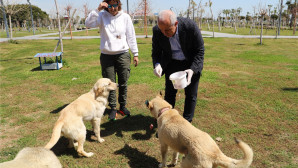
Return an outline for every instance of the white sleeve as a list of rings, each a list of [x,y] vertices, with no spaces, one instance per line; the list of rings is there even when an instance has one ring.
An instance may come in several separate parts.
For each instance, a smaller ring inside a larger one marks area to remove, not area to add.
[[[126,36],[128,45],[133,55],[134,56],[138,56],[138,50],[136,38],[135,34],[135,30],[131,19],[129,15],[127,18]]]
[[[100,21],[99,12],[96,8],[96,10],[91,11],[85,21],[85,24],[87,28],[92,28],[99,27],[100,25]]]

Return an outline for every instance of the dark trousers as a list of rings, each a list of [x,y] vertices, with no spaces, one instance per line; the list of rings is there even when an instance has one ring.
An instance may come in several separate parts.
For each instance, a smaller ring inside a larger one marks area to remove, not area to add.
[[[194,74],[192,77],[190,85],[188,86],[184,89],[185,95],[184,110],[183,117],[190,122],[192,121],[197,101],[197,96],[200,74]],[[165,81],[166,79],[165,86],[165,100],[170,103],[173,107],[174,108],[175,107],[176,97],[177,90],[174,87],[171,80],[169,78],[170,75],[175,72],[179,71],[183,71],[190,68],[186,65],[186,61],[182,61],[172,60],[167,67],[165,71]]]
[[[108,78],[112,80],[110,81],[116,82],[116,73],[118,77],[118,80],[119,90],[118,101],[121,107],[126,105],[127,95],[127,82],[129,78],[130,74],[130,69],[131,57],[128,51],[125,53],[114,55],[109,55],[101,53],[100,57],[100,61],[102,69],[102,75],[104,78]],[[110,108],[116,108],[116,91],[111,91],[108,99],[109,103]]]

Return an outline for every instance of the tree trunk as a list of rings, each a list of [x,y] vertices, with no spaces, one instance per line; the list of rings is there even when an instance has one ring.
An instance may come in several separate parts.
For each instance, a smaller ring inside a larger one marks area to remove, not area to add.
[[[293,29],[293,35],[295,35],[296,27],[296,18],[297,16],[296,15],[297,11],[296,13],[297,9],[297,6],[296,6],[293,13],[294,14],[294,18]]]
[[[10,39],[12,39],[13,38],[12,29],[11,16],[11,14],[9,14],[9,18],[10,30],[11,34],[10,35]]]
[[[58,24],[59,32],[59,37],[61,49],[61,52],[63,52],[63,44],[61,32],[60,20],[59,13],[59,9],[57,3],[57,1],[55,0],[55,2],[57,13]]]
[[[236,34],[237,32],[237,25],[236,22],[237,24],[236,18],[235,16],[234,23],[234,30]]]

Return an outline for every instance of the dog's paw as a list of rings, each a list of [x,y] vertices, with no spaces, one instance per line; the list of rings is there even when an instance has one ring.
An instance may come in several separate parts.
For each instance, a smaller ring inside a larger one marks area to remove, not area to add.
[[[94,153],[90,152],[88,154],[87,152],[85,156],[87,157],[90,157],[94,155]]]
[[[98,138],[98,142],[103,143],[105,140],[102,138]]]
[[[78,142],[76,142],[72,144],[74,145],[72,146],[77,147],[78,146]]]
[[[159,166],[159,168],[164,168],[166,165],[162,163],[160,163]]]

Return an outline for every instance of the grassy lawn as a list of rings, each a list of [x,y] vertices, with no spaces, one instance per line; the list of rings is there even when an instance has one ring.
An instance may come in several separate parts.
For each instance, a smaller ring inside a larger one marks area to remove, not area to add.
[[[240,27],[242,28],[237,28],[237,32],[235,32],[233,27],[221,27],[221,31],[219,31],[219,29],[217,25],[215,25],[214,30],[216,32],[225,33],[241,35],[260,35],[261,31],[261,29],[256,27],[255,30],[253,27],[252,32],[250,32],[250,28]],[[276,35],[277,29],[278,28],[272,29],[267,29],[264,27],[263,31],[263,35],[274,36]],[[293,29],[289,29],[285,30],[281,29],[280,31],[280,35],[283,36],[293,36]],[[202,30],[208,31],[213,31],[212,30],[212,25],[210,25],[210,29],[208,30],[208,26],[207,25],[203,25]],[[297,29],[295,35],[296,36],[298,36]]]
[[[31,29],[30,33],[29,31],[22,31],[24,30],[19,31],[15,29],[14,29],[13,33],[13,37],[19,37],[30,36],[34,35]],[[41,30],[36,30],[35,33],[35,35],[41,34],[45,34],[58,32],[58,30],[53,30],[43,29],[39,29]],[[3,38],[7,38],[7,36],[6,31],[0,31],[0,37]]]
[[[243,157],[242,152],[235,145],[233,137],[237,137],[250,145],[254,152],[254,160],[251,167],[257,168],[266,167],[274,167],[293,168],[298,166],[297,150],[298,136],[297,99],[298,79],[297,39],[266,39],[261,47],[258,39],[205,38],[205,45],[206,49],[203,75],[200,82],[197,105],[193,125],[210,134],[213,138],[222,137],[222,141],[218,143],[223,152],[228,156],[239,159]],[[50,70],[40,71],[38,59],[33,57],[36,53],[52,51],[57,42],[57,40],[19,41],[19,44],[1,43],[0,48],[1,53],[0,62],[0,162],[13,159],[19,150],[25,147],[43,146],[49,141],[54,124],[58,118],[60,110],[84,93],[88,92],[101,75],[101,70],[99,60],[99,38],[89,40],[63,40],[64,46],[64,58],[67,64],[60,70]],[[128,108],[133,113],[130,118],[120,119],[114,122],[108,122],[107,115],[102,119],[101,134],[106,141],[101,144],[96,142],[91,130],[91,125],[86,121],[88,132],[84,147],[87,152],[95,152],[94,156],[90,158],[80,158],[74,149],[66,149],[68,141],[62,137],[53,149],[63,166],[67,168],[98,168],[117,167],[148,168],[157,167],[161,159],[158,140],[155,136],[155,131],[149,131],[149,124],[155,123],[144,103],[146,99],[152,99],[160,90],[164,92],[164,77],[161,79],[154,77],[151,60],[151,38],[146,39],[138,39],[139,55],[140,63],[138,67],[131,66],[131,75],[128,88]],[[177,95],[177,109],[182,112],[184,103],[184,91],[179,91]]]

